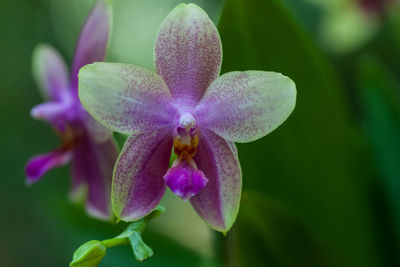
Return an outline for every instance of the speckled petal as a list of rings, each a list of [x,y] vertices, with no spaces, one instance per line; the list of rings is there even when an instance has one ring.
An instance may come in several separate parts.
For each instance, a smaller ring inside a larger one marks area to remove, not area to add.
[[[72,87],[75,91],[77,97],[78,83],[78,73],[81,67],[87,64],[90,64],[96,62],[104,61],[111,31],[112,17],[112,10],[110,1],[102,0],[97,0],[86,20],[79,37],[76,48],[72,66],[71,75]]]
[[[36,46],[33,52],[32,67],[35,80],[43,95],[47,100],[56,101],[62,101],[64,96],[66,95],[69,90],[69,81],[67,69],[66,65],[64,61],[58,51],[51,46],[46,44],[41,44]]]
[[[31,184],[38,181],[46,172],[53,168],[67,164],[71,158],[71,152],[69,151],[55,150],[49,153],[36,156],[30,159],[27,164],[25,168],[25,172],[27,179],[27,184]]]
[[[284,122],[294,109],[296,100],[296,90],[294,82],[289,78],[278,73],[273,72],[253,71],[247,71],[243,72],[231,72],[223,75],[214,81],[195,110],[195,115],[200,128],[206,128],[231,141],[238,142],[250,142],[259,139],[274,130]]]
[[[101,143],[94,142],[88,134],[86,134],[74,151],[72,165],[72,187],[71,196],[74,196],[77,191],[79,191],[79,187],[83,185],[87,186],[87,192],[86,209],[89,214],[94,217],[105,220],[109,220],[111,217],[111,203],[110,199],[111,189],[111,184],[114,165],[118,156],[118,152],[115,143],[111,138]]]
[[[212,81],[218,77],[222,59],[222,49],[219,34],[215,26],[206,13],[198,6],[194,4],[180,4],[174,9],[169,14],[162,24],[157,35],[155,45],[155,64],[157,72],[162,76],[171,91],[173,97],[184,101],[186,105],[194,107],[201,98]]]
[[[118,159],[114,172],[112,191],[112,205],[115,216],[125,221],[134,221],[146,215],[154,209],[161,199],[165,191],[166,186],[163,177],[168,168],[172,147],[172,143],[171,128],[165,128],[136,135],[133,135],[128,138]]]
[[[146,132],[172,124],[176,114],[176,110],[169,91],[161,77],[155,73],[145,68],[128,64],[110,63],[96,63],[83,67],[79,74],[79,96],[82,103],[88,112],[99,122],[109,128],[115,131],[128,134]]]
[[[231,228],[236,218],[239,208],[241,194],[242,180],[240,165],[238,160],[236,147],[233,143],[224,139],[210,131],[202,130],[200,137],[200,141],[197,154],[194,158],[198,168],[202,171],[209,180],[207,185],[197,194],[190,199],[191,203],[198,214],[214,229],[225,233]]]

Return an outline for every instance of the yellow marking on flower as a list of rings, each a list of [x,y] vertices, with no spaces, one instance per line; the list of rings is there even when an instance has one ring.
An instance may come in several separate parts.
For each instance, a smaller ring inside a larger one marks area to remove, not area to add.
[[[68,151],[76,147],[76,145],[80,142],[83,137],[83,131],[79,129],[75,129],[70,126],[71,125],[66,125],[66,129],[64,129],[64,131],[57,130],[59,129],[54,129],[56,133],[60,138],[62,142],[59,148],[63,151]]]
[[[195,136],[187,138],[182,138],[178,135],[174,140],[174,152],[178,157],[179,159],[184,160],[189,160],[195,156],[197,152],[198,142],[199,144],[199,139],[197,135],[193,135]],[[189,139],[190,138],[190,140],[186,140]]]

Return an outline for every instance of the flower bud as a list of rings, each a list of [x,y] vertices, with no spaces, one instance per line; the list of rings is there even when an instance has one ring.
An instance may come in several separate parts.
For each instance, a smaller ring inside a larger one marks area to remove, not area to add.
[[[95,240],[91,240],[82,245],[74,252],[72,262],[71,260],[70,267],[97,267],[103,258],[106,254],[106,247],[99,241]]]

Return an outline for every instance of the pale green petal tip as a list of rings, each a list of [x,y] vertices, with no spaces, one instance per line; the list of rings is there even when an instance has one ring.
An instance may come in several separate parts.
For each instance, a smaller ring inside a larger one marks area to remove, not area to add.
[[[123,151],[123,149],[122,149],[117,158],[116,163],[114,167],[113,172],[111,190],[111,208],[116,220],[116,223],[119,223],[120,221],[124,221],[122,217],[120,216],[124,207],[124,204],[117,200],[116,199],[114,195],[114,185],[115,175],[117,163],[118,163]]]
[[[296,105],[297,97],[297,90],[295,82],[287,76],[281,75],[286,78],[288,85],[288,87],[290,91],[290,98],[292,99],[291,104],[291,111],[293,111]]]
[[[213,225],[210,224],[210,223],[203,219],[204,222],[213,230],[217,232],[219,232],[223,234],[225,237],[227,234],[231,229],[233,225],[236,220],[236,216],[235,218],[230,225],[227,226],[223,228],[217,227]]]
[[[79,72],[78,73],[78,77],[79,77],[85,74],[85,72],[90,70],[92,68],[96,67],[97,64],[102,64],[102,62],[93,62],[95,63],[88,64],[80,68]]]
[[[114,214],[116,221],[116,223],[120,223],[118,222],[123,221],[125,220],[120,216],[122,212],[123,208],[123,205],[117,205],[113,199],[112,195],[111,197],[112,198],[111,202],[112,212]]]
[[[186,3],[182,3],[178,5],[171,11],[171,14],[177,12],[188,12],[186,13],[193,12],[199,12],[208,16],[208,14],[199,6],[193,3],[185,4]]]
[[[95,71],[97,66],[100,64],[102,64],[102,62],[93,62],[95,63],[84,65],[86,66],[81,67],[78,73],[78,90],[79,98],[82,91],[83,92],[85,87],[80,85],[84,83],[82,81],[87,77],[85,76],[89,75]],[[82,104],[84,104],[83,101]]]

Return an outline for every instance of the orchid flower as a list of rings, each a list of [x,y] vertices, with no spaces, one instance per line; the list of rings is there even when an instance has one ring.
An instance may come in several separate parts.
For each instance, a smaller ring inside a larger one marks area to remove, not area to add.
[[[86,112],[80,102],[78,95],[78,70],[86,64],[104,60],[108,42],[111,25],[111,6],[103,0],[99,0],[95,4],[82,29],[76,48],[71,71],[71,75],[69,78],[66,65],[59,53],[51,46],[42,44],[36,47],[33,56],[33,68],[35,78],[45,97],[48,101],[33,108],[30,114],[35,118],[49,122],[62,140],[61,146],[49,153],[36,156],[30,159],[26,167],[27,184],[31,184],[37,181],[48,171],[53,168],[64,165],[72,160],[72,186],[71,193],[72,199],[76,199],[83,188],[87,188],[88,193],[86,207],[88,214],[101,219],[111,219],[110,199],[111,183],[113,167],[118,155],[116,147],[112,137],[112,132],[99,124]]]
[[[181,4],[171,11],[160,27],[155,43],[155,63],[156,73],[143,67],[128,64],[110,63],[96,63],[83,67],[79,73],[79,97],[89,113],[101,123],[112,130],[126,134],[130,134],[116,163],[112,187],[112,205],[115,215],[121,220],[132,221],[141,218],[153,210],[162,198],[167,186],[177,195],[185,200],[189,199],[196,212],[216,231],[226,232],[230,229],[237,215],[241,196],[242,176],[236,148],[234,142],[248,142],[256,140],[271,132],[284,122],[294,108],[296,96],[295,85],[292,80],[278,73],[259,71],[229,72],[219,77],[222,58],[222,46],[217,29],[206,13],[195,4]],[[168,171],[172,148],[177,157]]]

